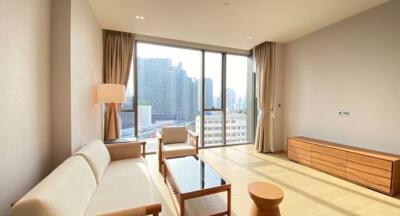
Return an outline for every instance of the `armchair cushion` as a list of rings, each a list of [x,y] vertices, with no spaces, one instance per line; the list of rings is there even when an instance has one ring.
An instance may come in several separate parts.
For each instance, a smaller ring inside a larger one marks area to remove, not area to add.
[[[184,127],[163,127],[161,131],[162,140],[163,144],[179,143],[183,143],[187,142],[187,129]]]
[[[97,183],[99,183],[107,167],[110,162],[110,155],[106,147],[102,141],[100,140],[95,140],[90,143],[82,148],[82,149],[75,153],[75,155],[80,155],[84,157],[87,161],[91,167],[93,171],[96,178]]]
[[[164,145],[162,147],[162,154],[164,158],[177,157],[191,155],[195,155],[196,153],[196,148],[192,145],[188,143],[174,143],[176,144],[172,144]]]

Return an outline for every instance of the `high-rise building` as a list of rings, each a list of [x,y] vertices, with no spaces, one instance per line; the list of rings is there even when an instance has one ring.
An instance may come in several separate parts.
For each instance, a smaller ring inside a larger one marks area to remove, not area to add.
[[[151,105],[152,121],[153,123],[159,120],[175,119],[176,109],[175,101],[176,97],[175,90],[175,76],[171,59],[153,58],[139,58],[137,62],[138,66],[138,104]]]
[[[204,98],[205,108],[209,109],[213,108],[214,104],[213,103],[213,83],[212,79],[208,78],[205,78],[204,81],[205,96]]]
[[[193,121],[194,126],[194,120],[197,114],[199,97],[198,90],[198,81],[187,76],[186,72],[182,67],[181,63],[173,67],[171,59],[153,58],[138,58],[138,98],[139,104],[147,105],[151,105],[152,123],[159,121],[170,120],[174,120],[178,122],[189,121]]]
[[[182,69],[181,63],[176,67],[174,67],[175,74],[176,78],[175,80],[176,92],[176,120],[193,121],[197,112],[198,91],[197,88],[197,80],[188,77],[186,71]]]
[[[236,94],[234,90],[229,88],[227,88],[226,91],[226,108],[228,112],[233,112],[235,109],[236,98]]]
[[[226,118],[226,144],[233,144],[244,143],[248,142],[247,131],[246,114],[229,114]],[[215,114],[209,115],[204,120],[204,146],[217,145],[221,145],[223,137],[222,136],[223,119],[221,114]],[[201,124],[200,117],[196,117],[196,132],[200,132],[200,128]]]

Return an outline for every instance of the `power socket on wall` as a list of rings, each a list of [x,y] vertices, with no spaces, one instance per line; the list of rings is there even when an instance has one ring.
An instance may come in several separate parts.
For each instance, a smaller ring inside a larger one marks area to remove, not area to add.
[[[343,117],[350,117],[350,111],[348,110],[338,110],[337,113],[338,116]]]

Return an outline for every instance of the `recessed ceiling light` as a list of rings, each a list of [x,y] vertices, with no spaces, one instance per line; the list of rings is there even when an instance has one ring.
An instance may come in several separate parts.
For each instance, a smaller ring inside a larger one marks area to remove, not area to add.
[[[245,38],[249,40],[252,40],[254,38],[251,36],[246,36]]]
[[[143,20],[144,20],[144,16],[142,16],[136,15],[136,19]]]

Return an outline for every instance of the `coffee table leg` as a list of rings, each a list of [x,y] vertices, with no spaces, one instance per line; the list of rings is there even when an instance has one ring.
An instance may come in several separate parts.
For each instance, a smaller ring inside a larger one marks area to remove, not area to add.
[[[163,170],[164,168],[164,183],[166,183],[167,169],[165,163],[163,166],[164,166]]]
[[[180,199],[180,216],[184,216],[185,212],[185,208],[184,203],[185,205],[185,200],[181,198]]]
[[[231,214],[231,189],[230,187],[227,191],[227,203],[228,201],[227,206],[227,210],[228,214],[226,215],[230,216]]]

